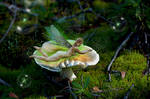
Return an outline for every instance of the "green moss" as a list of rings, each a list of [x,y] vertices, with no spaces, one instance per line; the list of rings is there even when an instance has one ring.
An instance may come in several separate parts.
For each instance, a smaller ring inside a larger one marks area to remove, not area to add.
[[[0,78],[1,78],[13,86],[8,88],[9,87],[5,87],[7,86],[0,87],[0,90],[3,90],[3,93],[6,93],[13,92],[21,98],[23,99],[23,97],[33,95],[39,94],[39,95],[44,96],[44,92],[46,89],[46,91],[50,96],[55,94],[56,92],[57,94],[57,87],[53,85],[46,79],[45,75],[43,75],[42,69],[37,65],[35,63],[29,64],[24,67],[22,67],[18,70],[10,70],[4,67],[5,66],[0,66]],[[31,80],[31,84],[27,88],[23,88],[18,85],[18,81],[17,80],[20,75],[24,75],[22,74],[26,74],[30,76]],[[38,95],[37,97],[37,99],[39,99],[41,98],[38,98]],[[46,70],[43,72],[47,72]],[[31,98],[34,99],[36,98]],[[7,96],[8,98],[8,95]]]
[[[86,46],[87,45],[91,47],[97,51],[97,52],[102,53],[106,52],[110,52],[117,48],[117,46],[121,43],[120,38],[121,38],[126,34],[125,32],[119,33],[115,32],[111,27],[106,24],[102,23],[104,24],[100,24],[102,25],[98,27],[93,29],[89,29],[86,33],[87,37],[85,39]],[[92,34],[92,38],[91,36]]]
[[[112,67],[112,69],[118,70],[121,71],[129,71],[127,70],[142,72],[145,68],[146,70],[146,64],[147,66],[146,62],[146,58],[138,52],[134,51],[130,52],[127,52],[124,54],[118,57],[114,63]]]
[[[96,10],[103,10],[107,8],[108,8],[109,4],[110,3],[107,3],[101,0],[96,0],[93,2],[93,6],[94,6]]]
[[[48,99],[46,97],[42,96],[32,96],[24,98],[25,99]],[[55,98],[54,97],[54,99],[55,99]]]
[[[86,82],[86,80],[87,76],[90,80],[87,89],[88,89],[88,93],[92,96],[90,97],[86,95],[85,96],[84,98],[90,99],[94,98],[92,94],[92,89],[95,85],[96,86],[101,90],[105,92],[101,93],[100,94],[101,95],[100,99],[122,99],[125,95],[132,84],[136,85],[135,86],[129,97],[131,97],[134,99],[145,98],[144,94],[148,95],[148,91],[150,90],[148,87],[149,80],[148,82],[147,77],[142,74],[142,72],[146,67],[146,60],[143,55],[136,51],[129,52],[125,51],[126,52],[121,53],[121,55],[117,58],[112,67],[113,69],[118,70],[126,71],[126,75],[124,79],[122,79],[120,73],[115,73],[111,75],[112,79],[112,81],[110,82],[108,82],[108,74],[105,72],[108,65],[111,60],[112,56],[113,56],[114,52],[106,53],[100,53],[101,60],[100,61],[97,65],[92,67],[88,67],[86,71],[80,71],[76,74],[78,78],[72,82],[74,82],[77,83],[81,85],[82,85],[82,82]],[[76,95],[85,94],[86,91],[79,94],[79,93]],[[118,67],[115,66],[116,62],[119,64]],[[83,81],[81,81],[82,75],[83,77]],[[77,87],[73,85],[73,89]],[[126,68],[122,67],[124,66],[125,64]],[[135,64],[133,63],[137,62],[137,64]],[[95,94],[99,94],[100,93],[97,93]],[[145,91],[144,89],[145,87]],[[122,65],[123,63],[123,66]],[[143,94],[140,94],[141,93]],[[137,94],[139,95],[136,95]],[[136,98],[133,98],[134,97]]]

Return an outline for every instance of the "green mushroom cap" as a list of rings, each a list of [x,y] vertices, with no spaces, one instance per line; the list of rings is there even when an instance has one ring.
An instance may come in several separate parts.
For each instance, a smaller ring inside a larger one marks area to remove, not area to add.
[[[62,58],[56,61],[52,62],[48,62],[35,58],[34,58],[37,64],[41,66],[41,67],[49,70],[55,72],[60,72],[62,69],[63,68],[75,66],[80,65],[86,66],[90,65],[95,65],[99,60],[99,55],[95,52],[97,51],[92,50],[92,51],[86,54],[79,54],[77,53],[73,56]],[[58,45],[56,42],[52,41],[47,41],[49,42],[45,42],[42,46],[42,48],[41,46],[43,52],[44,52],[49,56],[53,55],[54,54],[58,51],[68,51],[69,47],[68,49],[67,47]],[[82,45],[77,48],[80,50],[80,51],[89,49],[93,49],[89,47],[82,44]],[[42,56],[42,55],[39,51],[35,50],[34,53],[35,55]],[[67,40],[72,46],[75,42],[75,40]],[[96,57],[96,61],[94,60]],[[95,62],[93,63],[91,64],[91,62]]]

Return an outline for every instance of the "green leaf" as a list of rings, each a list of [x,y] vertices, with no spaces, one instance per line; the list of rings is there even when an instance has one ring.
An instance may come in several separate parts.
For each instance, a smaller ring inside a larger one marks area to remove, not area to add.
[[[75,93],[79,94],[84,92],[85,90],[83,88],[79,90],[75,92]]]
[[[76,82],[72,82],[72,85],[77,88],[81,88],[80,89],[82,88],[82,85]]]
[[[84,84],[84,88],[87,88],[90,81],[90,79],[91,78],[87,77],[86,76]]]
[[[91,93],[87,90],[85,90],[84,93],[87,97],[91,98]]]

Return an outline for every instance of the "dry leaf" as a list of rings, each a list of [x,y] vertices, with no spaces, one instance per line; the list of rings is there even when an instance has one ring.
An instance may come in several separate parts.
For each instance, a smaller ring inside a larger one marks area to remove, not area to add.
[[[14,93],[10,92],[9,94],[9,98],[10,97],[14,98],[19,99],[17,95]]]
[[[100,90],[96,85],[94,88],[93,86],[93,92],[102,92],[104,91]]]

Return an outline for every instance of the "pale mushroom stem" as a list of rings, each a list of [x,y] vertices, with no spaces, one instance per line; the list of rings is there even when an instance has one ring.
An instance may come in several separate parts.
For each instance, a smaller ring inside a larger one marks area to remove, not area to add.
[[[74,73],[71,68],[67,68],[69,69],[65,69],[60,72],[60,76],[64,79],[64,78],[68,78],[71,82],[75,79],[77,78],[75,74]]]

